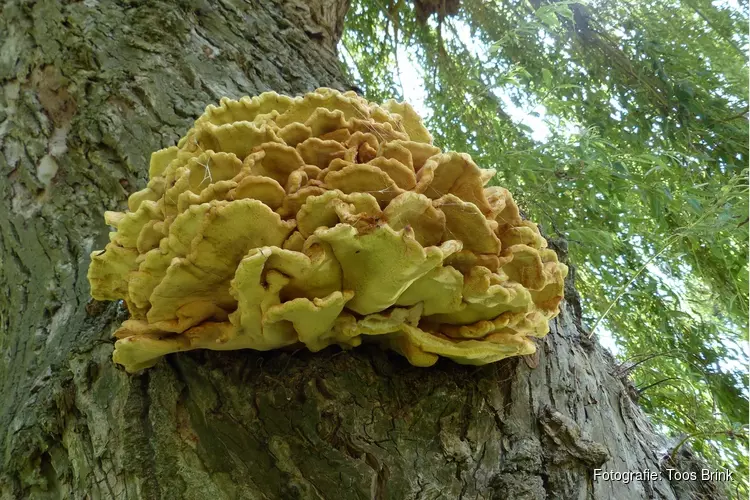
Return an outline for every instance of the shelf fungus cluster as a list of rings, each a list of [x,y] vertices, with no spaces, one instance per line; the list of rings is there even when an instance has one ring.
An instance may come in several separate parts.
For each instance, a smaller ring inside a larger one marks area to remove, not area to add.
[[[566,271],[533,223],[522,219],[509,191],[497,186],[486,187],[495,171],[480,169],[467,154],[440,151],[411,106],[390,101],[378,106],[355,95],[324,88],[295,99],[270,92],[253,98],[222,99],[220,106],[210,106],[178,145],[152,154],[148,186],[130,196],[127,212],[105,212],[106,222],[115,228],[104,251],[94,251],[88,275],[94,299],[126,301],[130,316],[117,331],[113,358],[131,373],[152,366],[164,354],[200,348],[218,350],[252,349],[267,350],[302,344],[314,352],[333,344],[351,348],[368,339],[403,354],[415,366],[430,366],[442,355],[460,363],[477,365],[535,352],[533,339],[549,332],[548,321],[558,314]]]

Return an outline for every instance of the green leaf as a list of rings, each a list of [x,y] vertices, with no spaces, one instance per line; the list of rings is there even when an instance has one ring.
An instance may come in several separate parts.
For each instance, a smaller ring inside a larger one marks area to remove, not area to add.
[[[552,74],[547,68],[543,68],[542,70],[542,74],[543,80],[545,87],[550,88],[551,88],[552,84]]]
[[[560,22],[553,6],[542,6],[535,11],[535,15],[538,17],[541,22],[550,28],[554,29],[560,26]]]
[[[563,2],[559,2],[556,6],[557,8],[555,9],[556,13],[562,16],[571,21],[574,21],[574,16],[572,11],[567,4]]]

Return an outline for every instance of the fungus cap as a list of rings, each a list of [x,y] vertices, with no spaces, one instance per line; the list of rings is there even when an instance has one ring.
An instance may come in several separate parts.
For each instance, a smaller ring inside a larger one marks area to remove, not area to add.
[[[415,366],[429,366],[442,356],[464,364],[485,364],[511,356],[534,353],[534,339],[549,332],[548,321],[558,314],[567,267],[559,262],[534,223],[522,219],[509,191],[489,185],[494,171],[479,168],[466,153],[441,152],[411,106],[390,101],[379,107],[352,93],[323,88],[294,99],[271,92],[238,100],[223,98],[218,106],[209,106],[178,145],[155,152],[151,158],[148,186],[130,196],[126,212],[106,212],[105,219],[114,229],[105,250],[92,252],[88,276],[96,300],[125,300],[131,317],[118,328],[113,359],[131,373],[151,366],[167,353],[203,348],[216,350],[249,349],[266,350],[302,344],[314,352],[333,344],[348,348],[369,340],[403,354]]]

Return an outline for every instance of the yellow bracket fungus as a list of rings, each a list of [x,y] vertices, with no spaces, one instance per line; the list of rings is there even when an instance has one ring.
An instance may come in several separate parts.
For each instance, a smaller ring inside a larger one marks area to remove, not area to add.
[[[249,349],[266,350],[301,344],[315,352],[333,344],[351,348],[368,339],[403,354],[415,366],[430,366],[442,355],[459,363],[477,365],[535,352],[533,339],[549,332],[548,322],[558,314],[567,267],[559,262],[534,223],[522,219],[509,191],[488,184],[495,172],[479,168],[468,155],[439,150],[411,106],[391,101],[380,106],[349,93],[323,88],[296,99],[271,92],[209,106],[178,145],[152,154],[147,187],[129,197],[127,212],[105,212],[105,221],[115,229],[105,250],[92,252],[88,277],[96,300],[125,300],[131,316],[116,332],[113,359],[131,373],[154,365],[164,354],[200,348],[218,350]]]

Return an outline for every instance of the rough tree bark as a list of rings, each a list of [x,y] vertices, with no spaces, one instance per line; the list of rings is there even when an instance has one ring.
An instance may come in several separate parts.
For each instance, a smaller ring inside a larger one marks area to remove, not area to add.
[[[335,50],[348,0],[96,1],[13,0],[0,6],[0,266],[0,398],[0,498],[258,499],[289,498],[455,499],[460,498],[677,498],[685,484],[667,481],[621,483],[593,481],[593,468],[618,471],[660,469],[667,444],[656,434],[633,399],[631,386],[616,374],[613,360],[581,332],[579,303],[571,284],[561,316],[553,322],[551,334],[539,344],[539,359],[514,359],[480,368],[442,362],[430,369],[414,368],[397,355],[362,346],[352,351],[198,352],[170,356],[142,375],[130,376],[113,366],[111,332],[127,313],[117,304],[90,302],[86,274],[89,252],[108,240],[102,211],[124,207],[127,195],[145,185],[149,153],[175,143],[209,102],[271,90],[295,95],[322,86],[346,88]],[[707,496],[715,493],[711,484],[701,486]]]

